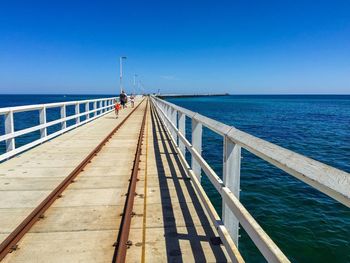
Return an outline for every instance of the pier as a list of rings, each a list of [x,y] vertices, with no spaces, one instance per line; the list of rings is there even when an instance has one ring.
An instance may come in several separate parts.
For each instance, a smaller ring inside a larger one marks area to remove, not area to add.
[[[230,94],[228,93],[197,93],[199,94],[194,93],[192,94],[159,94],[156,96],[163,99],[170,98],[184,98],[201,97],[214,97],[227,96]]]
[[[183,108],[156,97],[137,97],[135,108],[128,107],[120,111],[119,118],[115,117],[113,106],[114,98],[25,106],[0,109],[0,115],[4,115],[5,133],[0,135],[0,141],[6,142],[6,152],[0,155],[0,236],[0,261],[5,262],[212,262],[245,262],[239,250],[239,228],[244,228],[250,238],[268,262],[289,262],[288,255],[284,254],[239,201],[241,149],[246,150],[350,208],[350,174],[255,137],[237,129]],[[202,130],[204,126],[223,137],[223,178],[219,177],[202,156]],[[38,111],[39,125],[17,131],[14,126],[15,112]],[[213,186],[222,197],[222,215],[218,214],[201,184],[202,176],[207,176]],[[40,130],[40,138],[20,147],[16,147],[16,137]],[[48,122],[46,113],[49,108],[60,108],[60,119]],[[75,106],[75,114],[67,117],[66,106]],[[48,134],[48,128],[54,125],[61,125],[57,131]],[[75,124],[68,126],[67,122],[72,120]],[[187,129],[191,133],[190,140],[186,133]]]

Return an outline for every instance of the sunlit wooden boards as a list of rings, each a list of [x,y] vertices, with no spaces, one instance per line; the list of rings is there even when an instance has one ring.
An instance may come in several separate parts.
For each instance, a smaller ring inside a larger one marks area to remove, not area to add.
[[[125,198],[133,163],[137,140],[145,106],[144,103],[115,135],[53,205],[18,244],[18,249],[7,256],[3,262],[111,262],[124,206]],[[158,119],[148,111],[145,135],[143,140],[141,161],[139,170],[131,229],[129,234],[130,246],[127,252],[127,262],[226,262],[228,257],[224,247],[218,241],[218,234],[207,216],[190,180],[181,166],[176,153]],[[0,238],[4,239],[29,212],[86,156],[131,109],[126,109],[117,120],[110,114],[29,151],[14,159],[0,166],[0,213]]]
[[[129,239],[132,244],[127,252],[127,262],[227,262],[228,258],[224,246],[216,242],[218,235],[204,210],[200,201],[195,192],[191,182],[182,168],[176,153],[156,116],[149,113],[147,117],[148,121],[143,148],[139,178],[140,180],[137,184],[134,212]],[[144,147],[147,145],[146,138],[148,138],[148,147]]]
[[[57,200],[46,212],[44,218],[39,220],[22,239],[18,244],[18,250],[11,253],[5,258],[3,262],[76,262],[81,260],[91,262],[110,262],[114,249],[113,245],[115,241],[122,212],[129,178],[133,163],[135,150],[143,113],[145,109],[144,102],[109,141],[91,162],[69,187],[63,192],[63,196]],[[2,175],[0,179],[0,219],[1,233],[0,237],[4,239],[64,177],[68,175],[79,161],[83,160],[86,156],[132,109],[128,108],[122,112],[118,119],[111,113],[74,131],[74,135],[68,133],[36,148],[4,164],[0,167]]]

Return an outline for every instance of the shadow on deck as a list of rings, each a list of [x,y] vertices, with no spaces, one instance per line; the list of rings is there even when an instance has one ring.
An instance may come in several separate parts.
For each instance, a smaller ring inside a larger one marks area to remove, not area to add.
[[[164,235],[166,247],[166,257],[168,262],[189,262],[187,256],[192,256],[196,262],[205,262],[209,261],[222,262],[227,262],[223,248],[217,241],[218,239],[199,200],[190,180],[182,166],[176,150],[171,142],[169,135],[161,122],[152,110],[152,117],[154,144],[155,158],[160,188],[161,203],[164,227]],[[174,201],[179,203],[185,226],[180,232],[175,220],[176,215],[174,209]],[[171,192],[169,188],[169,178],[173,181],[176,193],[176,197],[171,197]],[[191,247],[184,250],[181,241],[187,241]],[[193,218],[198,218],[200,222],[195,222]],[[166,171],[165,166],[168,166],[170,171]],[[190,209],[189,204],[195,209]]]

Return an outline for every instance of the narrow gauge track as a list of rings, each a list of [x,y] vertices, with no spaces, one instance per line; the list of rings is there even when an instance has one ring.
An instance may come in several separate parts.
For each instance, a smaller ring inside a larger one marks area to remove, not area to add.
[[[148,107],[148,99],[147,101],[146,108],[144,112],[143,118],[140,130],[132,171],[126,199],[123,213],[122,218],[119,229],[117,240],[115,244],[115,249],[112,261],[114,263],[121,263],[125,262],[127,249],[129,245],[128,239],[130,230],[132,215],[133,217],[133,209],[134,199],[136,194],[135,190],[136,188],[136,184],[138,180],[137,175],[138,177],[139,166],[144,132]]]
[[[60,198],[63,192],[74,180],[83,170],[86,165],[93,159],[104,146],[114,135],[130,117],[144,101],[143,99],[111,132],[99,143],[95,149],[91,151],[85,159],[62,181],[40,204],[17,226],[15,230],[11,232],[7,238],[0,244],[0,261],[9,253],[16,249],[18,243],[21,239],[31,228],[44,214],[47,209],[54,203],[57,198]],[[140,132],[138,145],[132,172],[132,177],[134,176],[136,164],[138,169],[139,156],[141,151],[142,135],[144,129],[144,125],[145,119],[146,114],[144,114],[142,125]],[[148,104],[148,99],[147,104],[145,112],[146,113]],[[139,142],[141,137],[141,143]],[[137,177],[137,170],[136,175]],[[123,214],[127,215],[126,213]]]

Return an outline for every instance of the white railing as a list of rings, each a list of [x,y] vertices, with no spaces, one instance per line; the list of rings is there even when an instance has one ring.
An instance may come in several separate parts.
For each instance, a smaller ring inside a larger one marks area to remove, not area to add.
[[[211,218],[233,262],[244,262],[238,250],[238,239],[239,223],[244,229],[268,262],[290,262],[287,258],[272,240],[264,231],[239,201],[240,179],[241,147],[324,193],[350,208],[350,174],[301,155],[258,138],[232,127],[181,107],[152,96],[152,103],[178,149],[180,159],[187,170],[197,191]],[[202,129],[203,125],[223,137],[223,180],[218,176],[201,155],[202,143]],[[200,183],[202,170],[222,197],[223,207],[222,221],[217,214]],[[186,117],[191,120],[192,135],[191,143],[186,139],[185,130]],[[186,149],[191,153],[191,165],[188,164],[185,158]]]
[[[4,120],[5,134],[0,136],[0,142],[5,141],[6,145],[6,153],[0,155],[0,162],[14,156],[15,155],[31,148],[61,134],[77,127],[95,119],[113,110],[114,106],[113,101],[116,98],[103,98],[99,99],[89,100],[72,101],[44,104],[21,106],[4,108],[0,108],[0,115],[4,115]],[[14,113],[26,112],[29,111],[38,111],[38,115],[40,124],[35,126],[16,131],[14,125]],[[17,148],[16,145],[16,137],[31,133],[40,130],[40,139],[35,140]],[[60,108],[60,118],[49,122],[46,121],[46,116],[48,108]],[[61,123],[59,130],[50,134],[47,133],[47,128]],[[75,114],[70,116],[66,116],[66,112],[67,106],[71,106],[75,105]],[[80,105],[85,105],[85,111],[80,114]],[[75,124],[67,127],[67,121],[69,121],[74,120]],[[81,121],[81,117],[85,116],[85,120]]]

